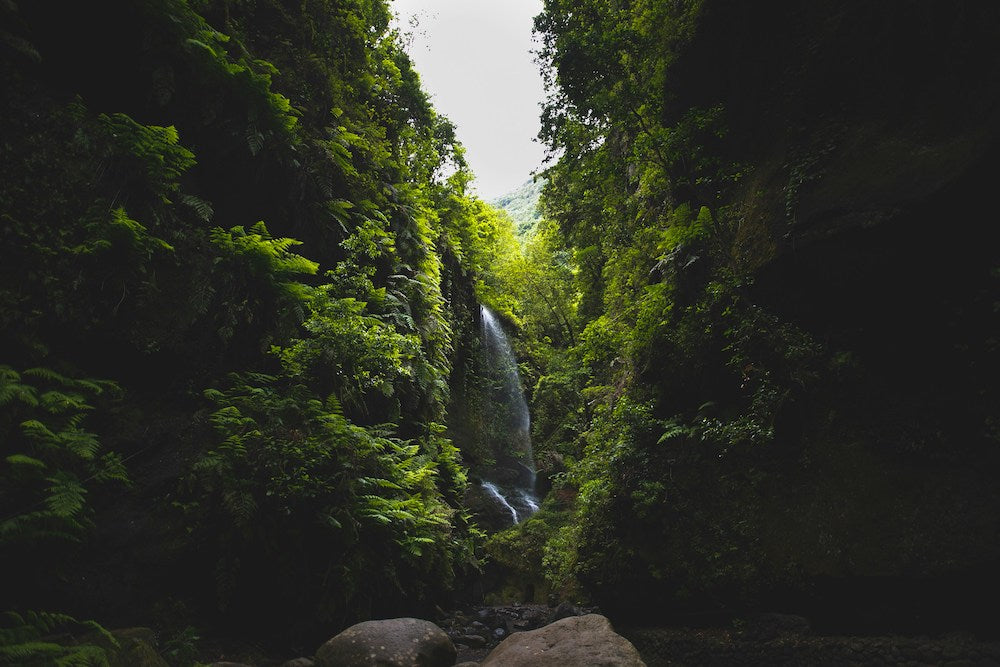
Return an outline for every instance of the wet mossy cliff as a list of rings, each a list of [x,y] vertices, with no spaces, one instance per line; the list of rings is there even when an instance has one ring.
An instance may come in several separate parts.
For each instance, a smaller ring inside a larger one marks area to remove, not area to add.
[[[609,48],[622,56],[617,88],[568,55],[592,37],[553,1],[539,22],[566,101],[610,118],[599,145],[578,139],[594,128],[581,116],[550,110],[550,136],[567,151],[549,175],[548,211],[570,238],[581,266],[584,355],[593,370],[586,408],[591,411],[575,473],[577,527],[550,541],[553,581],[575,581],[610,613],[646,619],[763,607],[806,614],[820,628],[854,631],[986,629],[975,610],[1000,592],[1000,443],[997,360],[1000,265],[996,185],[1000,155],[1000,8],[982,2],[705,2],[652,3],[598,19],[630,25]],[[581,166],[602,161],[613,168],[597,179]],[[614,222],[590,225],[596,211],[620,211]]]

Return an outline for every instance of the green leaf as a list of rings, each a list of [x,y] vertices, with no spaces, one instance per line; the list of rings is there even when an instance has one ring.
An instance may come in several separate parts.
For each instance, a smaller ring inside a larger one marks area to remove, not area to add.
[[[83,509],[85,501],[86,490],[72,474],[61,470],[55,475],[46,479],[52,484],[48,490],[48,495],[45,500],[47,507],[57,516],[68,518],[76,516]]]
[[[5,458],[7,462],[13,465],[22,465],[34,467],[42,469],[46,468],[46,464],[41,460],[22,454],[15,454]]]

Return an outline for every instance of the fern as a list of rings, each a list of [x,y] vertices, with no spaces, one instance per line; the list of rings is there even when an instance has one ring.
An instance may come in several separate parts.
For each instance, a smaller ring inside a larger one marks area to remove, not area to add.
[[[188,487],[196,491],[191,503],[200,509],[193,517],[207,539],[218,539],[220,572],[226,575],[227,586],[219,586],[219,594],[247,584],[233,565],[247,549],[273,554],[272,543],[287,543],[293,550],[317,544],[331,545],[330,561],[337,564],[338,575],[309,580],[318,590],[298,593],[362,603],[365,593],[354,584],[372,573],[424,571],[433,563],[448,562],[457,548],[452,538],[451,511],[440,496],[437,455],[445,459],[455,455],[435,436],[434,457],[424,452],[425,442],[397,438],[398,427],[391,423],[362,427],[354,423],[337,390],[320,400],[307,386],[307,369],[292,371],[293,362],[311,363],[308,355],[343,360],[371,354],[370,379],[388,372],[410,341],[376,318],[363,315],[366,303],[352,299],[327,299],[325,290],[319,289],[310,306],[324,311],[308,321],[306,329],[317,336],[316,345],[277,351],[286,370],[279,376],[232,375],[229,387],[208,390],[204,394],[216,407],[210,418],[217,435],[217,444],[192,465]],[[295,567],[278,554],[275,568]],[[389,587],[402,587],[394,574],[386,574]],[[463,478],[460,470],[447,480]]]
[[[58,527],[51,527],[53,516],[49,510],[40,510],[21,513],[0,522],[0,542],[11,543],[22,541],[34,541],[38,542],[49,539],[56,539],[68,541],[78,540],[78,535],[70,530],[76,526],[66,526],[64,522],[60,522]]]
[[[256,156],[264,146],[264,134],[259,130],[255,124],[251,122],[248,125],[246,131],[246,139],[249,150],[252,155]]]
[[[180,198],[181,203],[192,209],[201,221],[206,222],[210,222],[214,216],[214,210],[212,206],[208,201],[196,196],[188,194],[183,194]]]
[[[121,648],[118,642],[102,625],[90,620],[80,621],[68,615],[49,612],[28,611],[23,614],[8,610],[3,616],[3,620],[0,624],[0,664],[21,665],[56,665],[62,667],[104,667],[110,665],[109,654]],[[62,635],[69,637],[85,633],[101,644],[87,643],[60,644],[52,638]]]
[[[100,460],[100,467],[94,478],[98,481],[103,482],[114,481],[126,485],[131,483],[127,470],[121,457],[117,452],[110,452],[103,455]]]
[[[45,442],[51,442],[57,440],[56,434],[40,421],[35,419],[30,419],[21,423],[21,427],[24,433],[30,437]]]
[[[43,393],[40,397],[40,405],[48,411],[55,414],[63,412],[83,410],[89,410],[90,406],[82,395],[66,393],[61,391],[51,390]]]
[[[55,643],[39,641],[25,641],[25,642],[9,645],[0,645],[0,664],[20,665],[52,663],[65,652],[65,647]]]
[[[89,460],[94,458],[100,448],[100,443],[95,435],[73,427],[60,433],[59,437],[60,443],[64,445],[66,449],[74,454],[81,459]]]
[[[108,453],[101,455],[99,437],[83,428],[86,414],[93,409],[87,399],[117,386],[107,381],[73,378],[52,369],[43,367],[28,368],[19,374],[8,366],[0,366],[0,396],[7,400],[0,402],[0,413],[8,426],[0,435],[9,453],[4,459],[9,465],[0,469],[0,501],[6,503],[17,502],[11,509],[18,511],[0,521],[0,542],[59,539],[78,540],[87,523],[86,481],[126,483],[128,478],[121,457]]]
[[[71,387],[75,382],[51,369],[43,367],[33,367],[23,371],[23,375],[37,378],[58,384],[66,387]]]
[[[45,500],[47,506],[56,516],[68,518],[76,516],[84,507],[86,490],[72,474],[61,471],[54,476],[45,478],[51,484],[48,495]]]
[[[224,505],[231,514],[238,525],[243,526],[249,525],[257,511],[257,505],[252,494],[245,490],[236,490],[224,494],[223,499]]]
[[[46,464],[42,461],[36,458],[21,454],[17,454],[6,457],[5,460],[12,465],[26,465],[42,469],[46,468]]]
[[[110,662],[107,652],[101,647],[93,645],[67,646],[63,655],[55,660],[56,667],[110,667]]]
[[[37,390],[33,387],[13,382],[4,384],[0,379],[0,406],[10,403],[16,399],[21,403],[31,407],[37,407],[39,403]]]
[[[366,477],[359,480],[364,486],[376,486],[382,488],[399,490],[403,488],[398,484],[389,480],[380,478],[370,478]]]
[[[690,429],[684,426],[671,422],[664,422],[665,431],[663,433],[658,439],[657,444],[662,444],[676,438],[686,436],[690,434]]]

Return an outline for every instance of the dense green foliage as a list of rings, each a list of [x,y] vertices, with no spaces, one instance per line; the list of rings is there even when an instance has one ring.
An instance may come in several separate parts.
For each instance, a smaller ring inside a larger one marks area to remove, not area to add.
[[[120,647],[119,642],[105,629],[93,621],[80,621],[68,615],[39,612],[27,612],[23,614],[8,611],[0,625],[0,663],[22,665],[57,665],[61,667],[109,666],[111,658]],[[79,640],[72,640],[74,634]]]
[[[0,233],[5,255],[0,274],[0,433],[5,443],[0,492],[4,508],[0,532],[5,605],[101,611],[119,622],[222,624],[302,637],[375,614],[414,610],[450,595],[456,576],[474,570],[477,533],[463,506],[465,463],[444,429],[452,370],[473,330],[474,292],[490,293],[491,268],[513,243],[506,220],[464,193],[469,175],[451,123],[433,110],[395,32],[384,0],[243,3],[226,0],[153,0],[71,6],[37,1],[4,3],[0,164]],[[109,555],[119,549],[141,551],[139,562]]]
[[[518,238],[525,238],[531,236],[542,216],[539,204],[540,195],[545,182],[542,178],[533,178],[514,190],[498,197],[490,202],[491,205],[506,212],[514,222]]]
[[[556,484],[545,515],[490,543],[492,551],[529,554],[533,565],[513,564],[525,578],[538,568],[554,592],[588,598],[622,615],[796,604],[808,614],[849,615],[836,605],[883,605],[878,613],[926,620],[948,605],[942,597],[908,606],[917,596],[875,599],[907,580],[945,581],[979,591],[984,564],[997,562],[995,510],[1000,501],[989,480],[996,468],[995,389],[980,369],[997,367],[996,348],[988,332],[995,298],[995,260],[956,241],[957,260],[947,276],[923,277],[941,255],[922,236],[938,227],[919,197],[943,213],[956,196],[907,190],[919,171],[954,177],[942,163],[900,157],[896,135],[870,154],[853,151],[884,127],[905,122],[919,140],[952,147],[964,131],[962,123],[943,129],[948,107],[942,82],[996,68],[984,33],[968,23],[970,50],[918,73],[901,57],[873,73],[854,52],[855,38],[874,50],[888,39],[916,62],[929,62],[917,36],[933,32],[933,23],[895,23],[888,10],[868,10],[859,3],[827,3],[813,11],[750,8],[722,1],[548,2],[536,22],[549,89],[541,133],[553,156],[542,198],[545,217],[529,269],[539,280],[511,308],[528,370],[537,458]],[[849,51],[849,66],[872,87],[854,89],[849,79],[816,76]],[[971,185],[963,191],[962,209],[977,217],[984,196]],[[988,244],[996,233],[972,222],[966,233]],[[997,124],[981,113],[976,130],[995,138]],[[872,204],[869,198],[897,202],[891,212]],[[953,325],[929,324],[921,310]],[[857,33],[857,25],[894,27]],[[995,11],[979,17],[995,27]],[[783,67],[808,52],[800,67]],[[931,502],[920,489],[936,489]]]
[[[951,623],[962,594],[1000,594],[998,373],[996,227],[988,225],[993,166],[1000,155],[998,9],[912,0],[912,13],[858,0],[754,5],[728,0],[547,0],[535,24],[549,93],[540,131],[552,158],[543,174],[494,208],[465,193],[471,178],[452,124],[433,109],[395,31],[386,0],[113,0],[97,3],[14,0],[0,3],[0,370],[0,590],[5,591],[0,661],[105,664],[119,647],[101,625],[147,623],[175,637],[166,650],[179,663],[195,659],[197,634],[229,633],[306,646],[353,621],[447,607],[487,558],[513,575],[498,596],[587,599],[621,616],[773,606],[859,619],[872,607],[914,617],[932,608]],[[529,404],[542,510],[515,528],[485,538],[469,508],[476,477],[498,462],[488,442],[499,422],[483,388],[499,381],[480,368],[479,302],[493,309],[513,339]],[[938,597],[920,600],[913,582],[926,582]]]

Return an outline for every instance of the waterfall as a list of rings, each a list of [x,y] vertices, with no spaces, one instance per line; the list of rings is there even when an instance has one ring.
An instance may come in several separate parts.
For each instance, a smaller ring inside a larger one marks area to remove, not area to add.
[[[493,498],[511,514],[513,523],[519,523],[519,516],[516,510],[508,501],[494,484],[490,482],[483,481],[481,485]]]
[[[538,511],[539,507],[537,500],[534,495],[522,489],[518,489],[517,494],[519,499],[528,509],[530,515]]]
[[[490,480],[483,480],[482,487],[510,512],[515,523],[537,511],[539,506],[535,493],[536,477],[530,433],[530,416],[521,385],[516,358],[506,335],[496,315],[487,306],[481,306],[482,331],[481,336],[484,368],[490,386],[487,395],[488,418],[494,426],[492,449],[497,460]]]

